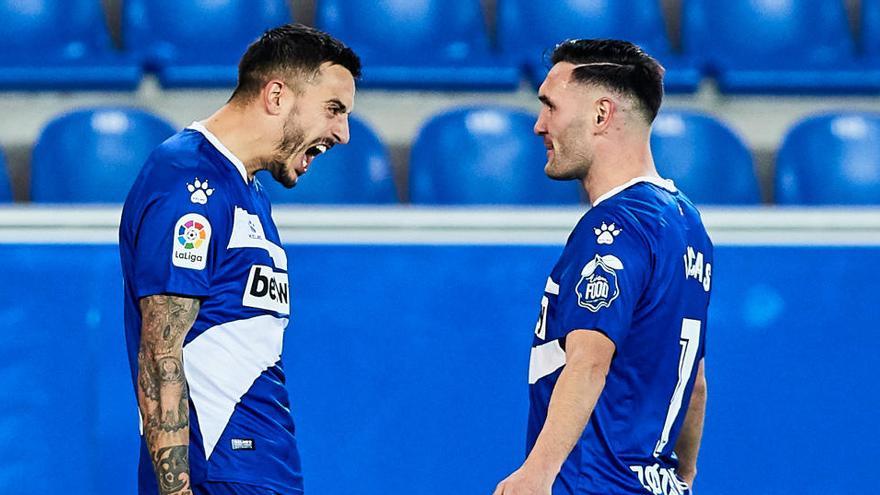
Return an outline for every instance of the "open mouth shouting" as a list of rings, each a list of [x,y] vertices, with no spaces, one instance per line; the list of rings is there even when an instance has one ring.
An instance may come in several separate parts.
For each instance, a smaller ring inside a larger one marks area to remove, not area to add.
[[[297,170],[299,176],[306,173],[310,164],[317,156],[326,152],[334,145],[326,141],[321,141],[308,148],[305,152],[302,158],[299,171]]]

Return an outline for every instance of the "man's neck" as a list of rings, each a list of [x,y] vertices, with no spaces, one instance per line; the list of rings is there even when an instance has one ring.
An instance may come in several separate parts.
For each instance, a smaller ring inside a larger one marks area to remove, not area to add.
[[[598,198],[638,177],[659,177],[655,167],[650,148],[649,142],[642,143],[637,141],[634,145],[619,144],[612,149],[596,149],[596,156],[588,174],[582,181],[582,185],[588,196],[592,205]]]
[[[249,180],[253,179],[255,173],[263,168],[261,158],[268,155],[270,151],[264,140],[265,134],[260,132],[260,128],[248,114],[248,110],[227,104],[201,123],[234,155],[244,164]]]

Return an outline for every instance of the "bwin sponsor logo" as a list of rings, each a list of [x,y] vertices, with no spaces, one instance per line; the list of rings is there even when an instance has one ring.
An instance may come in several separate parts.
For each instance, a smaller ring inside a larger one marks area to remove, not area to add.
[[[250,286],[250,294],[256,297],[264,297],[268,296],[270,299],[284,303],[288,303],[288,285],[286,282],[282,284],[278,283],[275,278],[271,277],[274,273],[269,269],[269,276],[263,276],[260,266],[255,266],[254,274],[252,282]]]
[[[242,302],[244,306],[269,310],[289,315],[289,293],[288,274],[281,272],[275,272],[271,267],[260,265],[253,265],[251,269],[244,293]]]

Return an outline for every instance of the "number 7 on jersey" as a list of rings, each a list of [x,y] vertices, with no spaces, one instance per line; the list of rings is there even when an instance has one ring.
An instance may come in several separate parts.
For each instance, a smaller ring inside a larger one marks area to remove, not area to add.
[[[658,457],[668,443],[672,427],[681,409],[684,393],[688,382],[692,374],[699,347],[701,324],[699,320],[684,318],[682,322],[680,341],[681,351],[678,368],[678,380],[672,396],[662,432],[653,452],[654,457]]]

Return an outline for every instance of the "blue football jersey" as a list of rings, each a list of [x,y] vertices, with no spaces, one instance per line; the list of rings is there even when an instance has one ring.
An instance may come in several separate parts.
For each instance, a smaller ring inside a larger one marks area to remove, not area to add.
[[[599,331],[615,343],[615,352],[603,390],[582,435],[562,467],[553,488],[553,494],[641,494],[670,495],[687,493],[687,486],[676,475],[677,460],[673,450],[687,410],[699,362],[704,356],[707,313],[711,286],[713,247],[694,205],[669,182],[658,178],[638,178],[601,196],[577,224],[546,283],[531,353],[529,373],[530,405],[527,445],[530,452],[545,422],[551,394],[565,364],[565,338],[569,332],[580,329]]]
[[[207,128],[196,122],[159,146],[149,157],[125,201],[120,228],[120,251],[125,287],[125,330],[132,377],[136,384],[141,323],[138,300],[149,295],[170,294],[200,298],[201,303],[197,318],[184,340],[183,363],[190,396],[190,455],[191,483],[222,481],[259,485],[283,494],[302,494],[301,468],[281,359],[282,342],[289,315],[290,296],[287,257],[281,244],[266,195],[257,180],[248,181],[244,166]],[[158,493],[149,453],[142,438],[139,481],[141,495]]]

